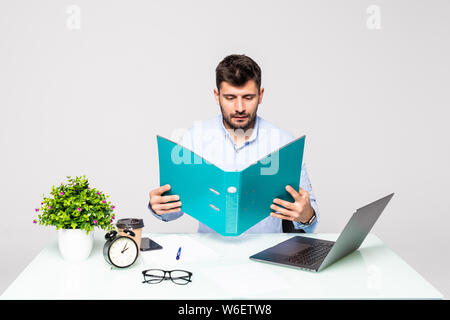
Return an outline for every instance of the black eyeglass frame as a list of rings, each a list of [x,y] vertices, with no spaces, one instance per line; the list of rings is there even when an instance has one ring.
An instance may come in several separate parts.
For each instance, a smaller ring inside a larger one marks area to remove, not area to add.
[[[142,272],[144,279],[143,283],[156,284],[160,283],[164,280],[169,280],[169,279],[174,283],[178,285],[185,285],[191,282],[192,282],[191,278],[193,274],[191,271],[177,269],[173,270],[151,269],[149,269],[142,271]],[[152,275],[146,273],[150,271],[157,271],[164,272],[164,276]],[[173,278],[172,276],[172,272],[178,272],[176,271],[186,273],[186,275],[178,277]],[[185,283],[178,283],[173,280],[178,280],[176,279],[181,279],[185,281],[187,282]],[[147,277],[151,277],[154,279],[146,279],[146,275]],[[166,277],[166,274],[168,274],[168,277]]]

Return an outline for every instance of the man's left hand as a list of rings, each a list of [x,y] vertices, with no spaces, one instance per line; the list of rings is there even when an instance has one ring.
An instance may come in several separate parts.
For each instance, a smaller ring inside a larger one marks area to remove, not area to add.
[[[310,202],[309,193],[305,190],[300,187],[298,192],[289,185],[285,188],[291,195],[296,202],[291,202],[275,198],[270,208],[279,213],[271,212],[271,216],[301,223],[306,223],[310,220],[314,213],[313,209]]]

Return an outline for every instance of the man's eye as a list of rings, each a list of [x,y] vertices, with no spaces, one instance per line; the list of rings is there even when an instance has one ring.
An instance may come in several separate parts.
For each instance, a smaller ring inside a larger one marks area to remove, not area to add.
[[[235,98],[233,97],[224,97],[228,100],[233,100]]]
[[[245,98],[248,100],[251,100],[255,97],[250,96]]]

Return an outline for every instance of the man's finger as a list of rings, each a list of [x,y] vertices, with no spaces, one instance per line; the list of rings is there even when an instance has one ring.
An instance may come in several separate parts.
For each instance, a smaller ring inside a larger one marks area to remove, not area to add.
[[[294,221],[294,218],[289,216],[282,215],[274,212],[272,212],[271,211],[270,216],[285,220]]]
[[[168,184],[164,185],[154,190],[156,191],[157,195],[161,195],[165,192],[170,190],[171,188],[172,187]]]
[[[154,212],[158,214],[160,215],[168,213],[172,213],[181,211],[181,208],[173,208],[175,209],[165,210],[158,210]]]
[[[299,193],[293,188],[289,185],[286,186],[286,191],[288,191],[294,199],[295,200],[297,201],[301,199],[301,197]]]
[[[177,201],[179,202],[174,202],[159,204],[157,204],[154,206],[154,210],[167,210],[172,209],[177,207],[181,207],[181,201]]]
[[[277,198],[276,197],[273,201],[273,203],[280,205],[286,208],[292,210],[293,208],[291,207],[295,204],[294,203]]]
[[[162,186],[151,191],[150,192],[150,197],[155,196],[159,196],[163,194],[165,192],[170,190],[170,184],[166,184]]]
[[[305,190],[300,187],[299,188],[299,192],[298,192],[300,196],[305,197],[309,196],[309,192]]]
[[[179,195],[170,195],[168,196],[161,196],[160,201],[161,203],[165,203],[175,201],[181,200],[180,199]]]
[[[274,204],[273,203],[270,207],[271,209],[280,213],[284,216],[290,216],[288,217],[292,216],[292,211],[278,206]]]

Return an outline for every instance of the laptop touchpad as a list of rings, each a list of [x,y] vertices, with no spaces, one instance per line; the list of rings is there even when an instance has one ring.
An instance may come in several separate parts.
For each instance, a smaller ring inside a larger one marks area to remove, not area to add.
[[[271,248],[270,252],[274,252],[278,254],[287,255],[292,255],[304,250],[310,247],[311,245],[307,243],[305,243],[298,241],[288,241],[281,243]]]

